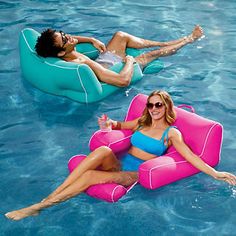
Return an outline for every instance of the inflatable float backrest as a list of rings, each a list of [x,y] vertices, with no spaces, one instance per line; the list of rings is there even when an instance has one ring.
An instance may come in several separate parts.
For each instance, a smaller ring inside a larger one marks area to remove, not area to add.
[[[221,148],[222,140],[222,133],[223,129],[222,125],[217,122],[210,120],[193,113],[187,111],[177,107],[175,108],[177,115],[177,119],[173,125],[177,126],[181,132],[185,141],[194,153],[199,156],[207,163],[212,166],[215,166],[219,161],[220,152]],[[169,151],[169,152],[173,151],[173,146]]]
[[[94,73],[88,66],[83,64],[79,65],[75,63],[69,63],[58,58],[49,57],[45,58],[38,56],[34,48],[37,39],[40,34],[36,31],[32,29],[27,28],[27,29],[22,30],[20,37],[20,58],[22,71],[24,78],[36,87],[41,90],[52,94],[64,96],[68,97],[74,100],[78,100],[77,96],[83,101],[88,100],[88,94],[99,94],[103,91],[100,83],[97,79]],[[94,49],[88,44],[83,45],[88,51],[88,56],[94,57],[95,55]],[[83,78],[91,78],[87,80]],[[83,76],[79,75],[83,74]]]

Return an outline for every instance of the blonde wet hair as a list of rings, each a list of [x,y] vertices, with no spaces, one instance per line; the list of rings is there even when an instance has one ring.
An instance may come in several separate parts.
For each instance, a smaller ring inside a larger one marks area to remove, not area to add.
[[[176,114],[174,110],[174,105],[171,97],[166,91],[160,90],[155,90],[157,91],[153,91],[148,97],[147,102],[148,103],[151,97],[158,95],[161,99],[166,109],[165,114],[165,121],[170,125],[174,122],[176,118]],[[152,118],[146,106],[142,114],[142,115],[138,121],[138,127],[136,128],[147,126],[151,126],[152,122]]]

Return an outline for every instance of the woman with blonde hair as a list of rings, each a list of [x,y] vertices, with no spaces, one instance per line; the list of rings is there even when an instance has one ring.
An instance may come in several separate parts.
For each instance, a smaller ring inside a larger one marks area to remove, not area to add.
[[[140,164],[157,156],[162,156],[172,144],[178,152],[190,163],[201,171],[209,175],[218,180],[222,180],[232,185],[236,185],[236,176],[227,172],[220,172],[209,166],[200,158],[191,151],[184,141],[181,133],[177,128],[171,125],[175,121],[176,115],[174,109],[173,102],[169,94],[164,91],[154,91],[148,97],[146,106],[141,117],[132,121],[120,122],[110,120],[114,129],[129,129],[134,130],[131,140],[131,146],[127,154],[122,158],[120,163],[111,149],[105,146],[100,147],[92,152],[83,160],[57,189],[47,197],[40,202],[19,210],[6,213],[5,216],[13,220],[19,220],[26,217],[38,214],[40,210],[44,209],[64,201],[77,195],[84,191],[89,187],[96,184],[114,182],[125,186],[129,186],[138,180],[138,169]],[[98,122],[100,126],[102,121],[99,117]]]

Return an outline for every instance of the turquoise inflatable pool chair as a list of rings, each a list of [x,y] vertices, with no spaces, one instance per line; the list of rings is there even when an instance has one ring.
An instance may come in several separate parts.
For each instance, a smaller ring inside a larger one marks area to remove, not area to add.
[[[46,58],[38,56],[34,48],[38,37],[41,33],[29,28],[27,28],[21,31],[19,44],[20,50],[20,57],[21,67],[24,78],[37,88],[45,92],[56,95],[66,97],[78,102],[85,103],[89,103],[98,101],[118,90],[119,87],[100,82],[90,67],[85,64],[78,64],[64,61],[58,58],[54,58],[50,57]],[[137,82],[142,79],[144,73],[158,73],[163,67],[163,62],[156,60],[146,66],[143,72],[141,70],[138,64],[134,64],[134,72],[131,83]],[[77,44],[77,51],[81,52],[92,59],[96,59],[99,53],[97,49],[92,44],[86,43]],[[137,56],[143,52],[140,50],[130,48],[126,50],[128,55]],[[118,72],[123,68],[124,63],[119,63],[108,69]]]

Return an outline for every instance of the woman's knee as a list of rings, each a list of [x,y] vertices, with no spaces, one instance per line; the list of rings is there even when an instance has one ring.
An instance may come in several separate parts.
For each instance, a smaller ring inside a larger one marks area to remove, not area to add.
[[[94,157],[99,159],[104,160],[109,157],[114,156],[114,154],[111,148],[110,148],[106,146],[100,146],[102,147],[98,147],[94,152]]]
[[[112,149],[106,146],[102,146],[98,147],[95,151],[99,153],[106,155],[105,156],[113,154],[113,153]]]

